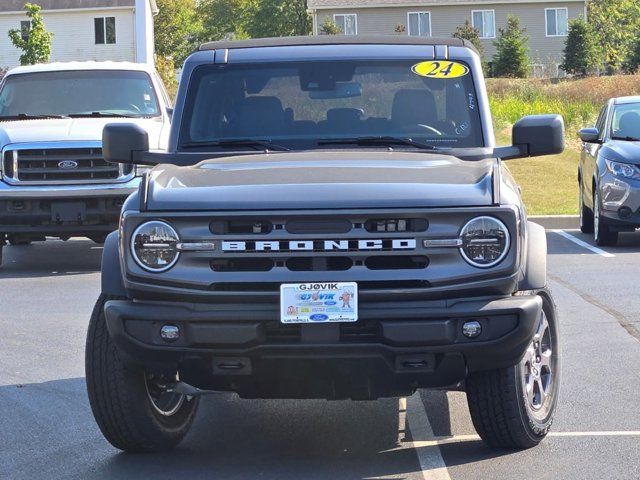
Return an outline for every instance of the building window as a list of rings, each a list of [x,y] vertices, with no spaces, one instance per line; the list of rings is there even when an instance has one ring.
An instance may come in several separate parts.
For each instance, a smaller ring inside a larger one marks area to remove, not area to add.
[[[472,13],[472,26],[477,29],[479,33],[479,37],[483,39],[490,39],[495,38],[495,10],[474,10]]]
[[[95,44],[116,44],[116,28],[115,17],[100,17],[98,18],[94,18],[95,36]]]
[[[21,37],[24,42],[28,41],[30,29],[31,29],[31,22],[27,20],[28,21],[21,21],[20,23],[20,27]]]
[[[547,8],[545,11],[546,35],[548,37],[563,36],[568,36],[568,8]]]
[[[407,13],[408,33],[409,36],[414,36],[431,37],[431,21],[430,12],[411,12]]]
[[[357,14],[334,14],[334,21],[338,26],[341,30],[344,35],[357,35]]]

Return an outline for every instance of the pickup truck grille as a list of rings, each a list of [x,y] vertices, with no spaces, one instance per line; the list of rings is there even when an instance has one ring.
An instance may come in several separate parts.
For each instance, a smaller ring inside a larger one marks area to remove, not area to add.
[[[195,300],[205,302],[215,298],[215,302],[279,302],[280,285],[290,283],[323,282],[357,282],[361,301],[387,301],[403,294],[416,300],[458,284],[477,283],[496,278],[505,278],[514,273],[519,251],[515,232],[509,254],[496,268],[478,269],[465,262],[456,243],[461,227],[474,217],[481,215],[495,216],[508,225],[511,232],[519,231],[513,208],[492,206],[484,209],[472,207],[418,209],[376,209],[288,210],[240,212],[150,212],[125,214],[123,225],[125,238],[130,239],[137,226],[146,221],[159,218],[171,224],[180,237],[183,247],[175,266],[159,275],[138,268],[132,255],[127,260],[127,276],[133,290],[137,290],[137,285],[146,285],[139,295],[142,299],[163,295],[183,299],[185,295],[192,294]],[[212,247],[198,249],[198,244]],[[432,245],[427,240],[441,241]]]
[[[105,161],[100,147],[95,147],[75,147],[19,148],[5,150],[3,158],[4,162],[3,169],[5,177],[13,184],[108,183],[123,180],[132,173],[132,166],[123,167]]]

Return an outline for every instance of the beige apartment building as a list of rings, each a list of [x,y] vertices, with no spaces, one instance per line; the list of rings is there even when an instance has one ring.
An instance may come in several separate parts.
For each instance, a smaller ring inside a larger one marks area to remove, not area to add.
[[[328,18],[334,20],[346,35],[377,34],[449,37],[467,19],[479,30],[485,53],[486,60],[490,62],[495,50],[494,44],[499,28],[505,27],[508,15],[518,16],[529,38],[530,57],[536,73],[544,75],[558,75],[557,67],[562,61],[569,21],[581,17],[586,18],[586,0],[440,0],[409,1],[405,0],[308,0],[308,7],[313,17],[314,34],[319,34],[323,22]]]

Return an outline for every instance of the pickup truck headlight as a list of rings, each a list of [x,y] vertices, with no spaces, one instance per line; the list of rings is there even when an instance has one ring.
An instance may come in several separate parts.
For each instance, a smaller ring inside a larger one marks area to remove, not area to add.
[[[179,252],[177,248],[177,244],[180,240],[178,235],[174,228],[166,222],[160,221],[149,221],[138,226],[132,235],[131,244],[131,250],[133,257],[140,267],[148,271],[155,272],[162,272],[171,268],[176,262],[179,256]]]
[[[508,251],[510,242],[508,229],[501,221],[495,218],[487,216],[481,216],[470,220],[462,229],[460,233],[460,237],[462,244],[460,251],[464,259],[470,264],[475,267],[482,268],[487,268],[495,266],[504,258]]]

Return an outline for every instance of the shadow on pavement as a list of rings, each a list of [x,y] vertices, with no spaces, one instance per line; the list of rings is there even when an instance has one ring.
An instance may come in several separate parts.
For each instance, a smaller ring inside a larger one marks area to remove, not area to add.
[[[83,377],[20,386],[10,385],[0,387],[0,430],[2,434],[0,453],[0,478],[23,479],[42,478],[113,479],[152,479],[199,478],[242,479],[253,478],[326,479],[386,477],[401,478],[422,478],[415,451],[410,448],[398,448],[398,399],[389,399],[371,402],[285,401],[241,400],[229,393],[205,397],[191,432],[177,449],[169,453],[140,455],[120,453],[106,442],[96,426],[89,407]]]
[[[58,240],[49,240],[45,242],[36,242],[26,246],[5,246],[3,250],[3,263],[0,269],[0,278],[20,278],[43,277],[82,274],[99,271],[101,262],[102,245],[87,239],[72,239],[65,242]]]

